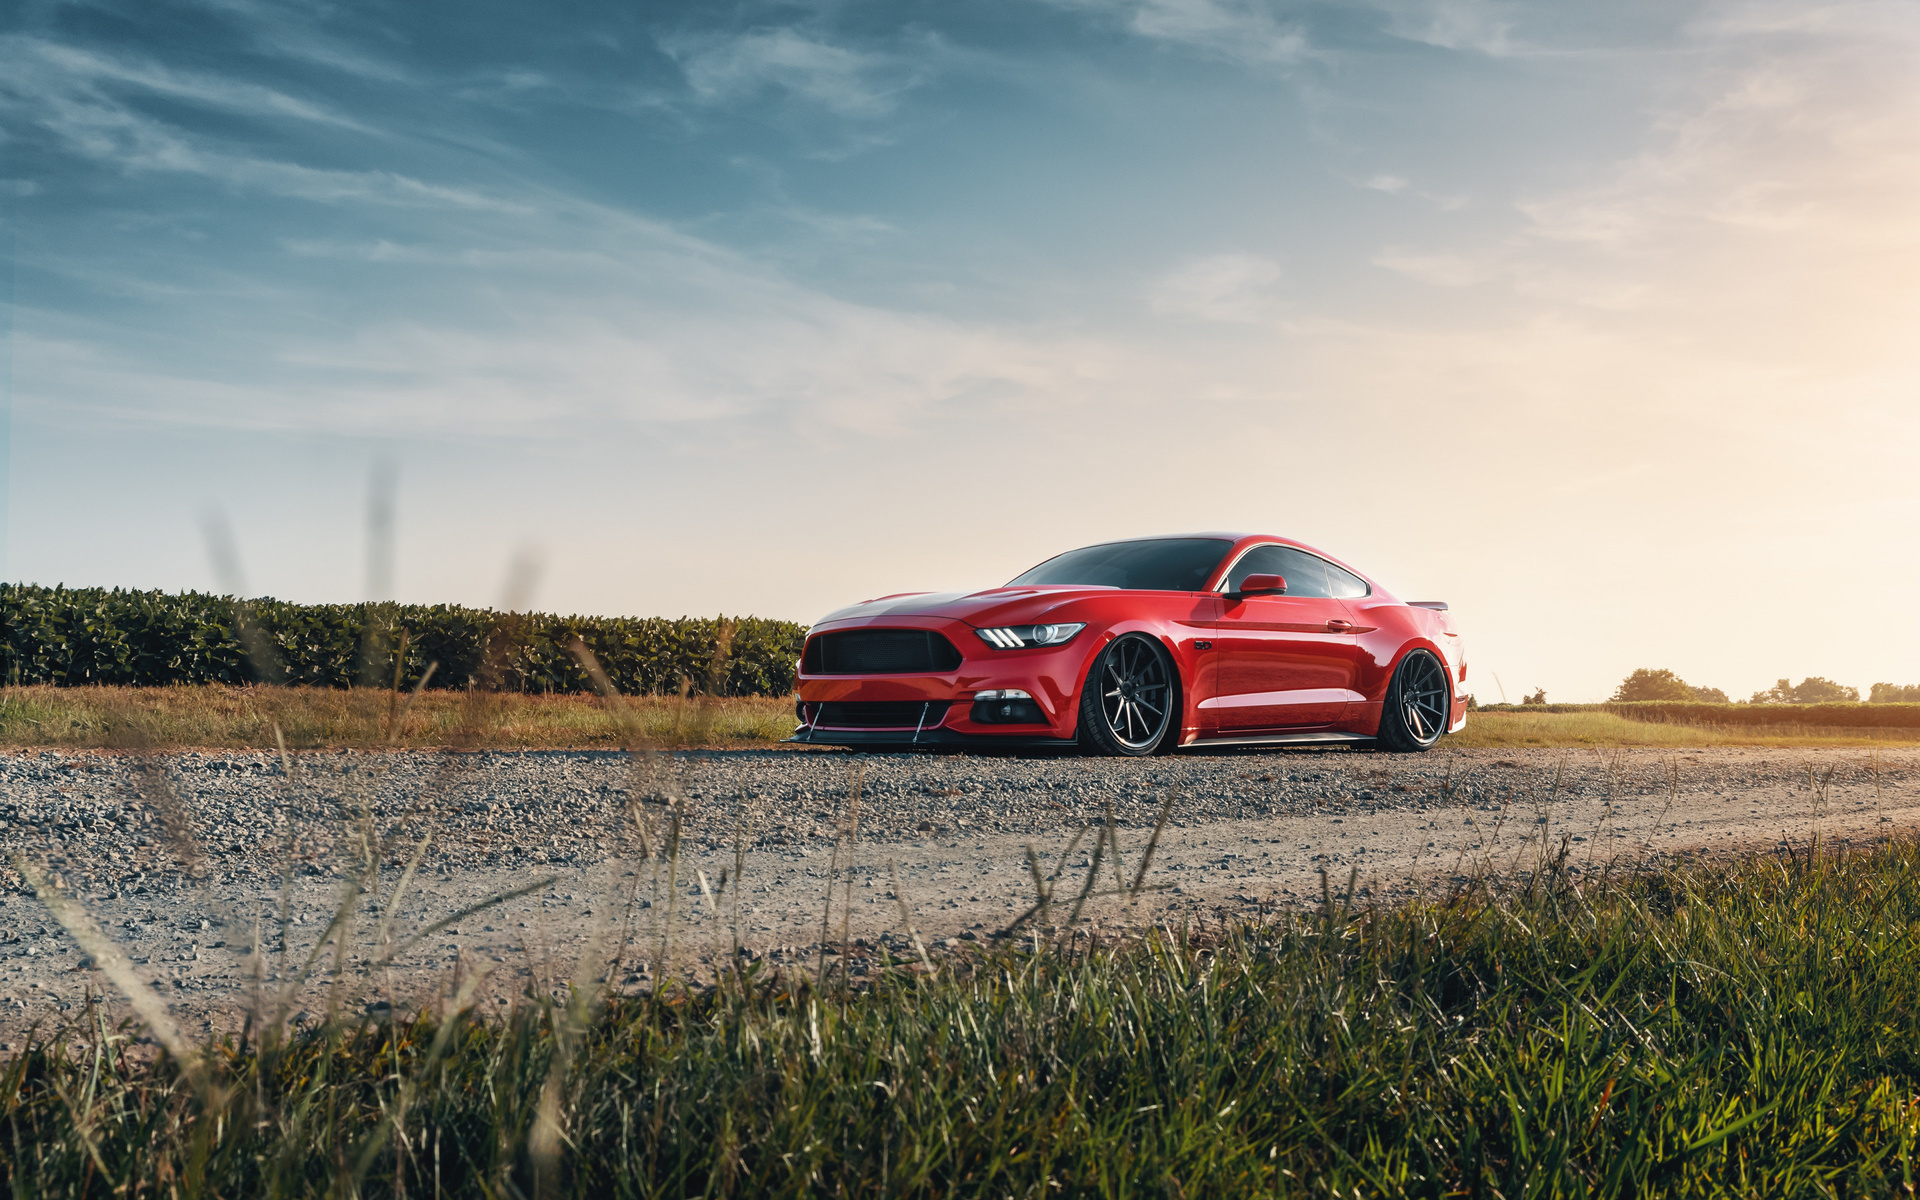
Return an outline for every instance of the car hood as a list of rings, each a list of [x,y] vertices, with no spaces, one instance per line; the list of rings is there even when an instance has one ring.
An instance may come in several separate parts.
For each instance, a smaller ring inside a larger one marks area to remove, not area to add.
[[[1038,622],[1042,616],[1068,602],[1094,595],[1111,595],[1116,589],[1109,587],[1063,586],[1051,587],[1020,586],[989,589],[968,593],[907,593],[881,597],[831,612],[822,618],[816,625],[897,617],[931,617],[961,620],[977,627]]]

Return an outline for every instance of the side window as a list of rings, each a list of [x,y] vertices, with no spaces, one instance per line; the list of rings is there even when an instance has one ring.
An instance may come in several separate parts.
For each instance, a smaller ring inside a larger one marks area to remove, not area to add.
[[[1231,570],[1225,591],[1237,592],[1245,578],[1252,574],[1279,574],[1286,578],[1290,589],[1293,582],[1284,569],[1280,554],[1285,548],[1272,545],[1257,546],[1246,553]]]
[[[1370,586],[1363,580],[1339,567],[1325,563],[1325,570],[1329,580],[1331,596],[1344,599],[1364,597],[1370,595]]]
[[[1328,586],[1325,563],[1319,558],[1288,547],[1276,547],[1284,557],[1284,564],[1279,571],[1287,583],[1286,595],[1295,597],[1326,598],[1332,594]]]
[[[1320,559],[1289,547],[1274,545],[1262,545],[1251,550],[1238,561],[1229,574],[1226,591],[1238,591],[1245,578],[1252,574],[1278,574],[1286,581],[1287,596],[1324,598],[1330,596],[1326,567]]]

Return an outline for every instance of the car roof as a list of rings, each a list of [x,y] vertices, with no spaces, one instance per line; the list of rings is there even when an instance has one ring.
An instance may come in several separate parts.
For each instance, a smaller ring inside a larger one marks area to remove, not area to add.
[[[1103,545],[1134,541],[1157,540],[1195,539],[1199,538],[1238,541],[1254,538],[1272,538],[1276,540],[1289,540],[1274,535],[1228,531],[1198,531],[1194,532],[1177,532],[1106,539],[1085,545]]]
[[[1269,533],[1216,530],[1212,531],[1182,532],[1109,539],[1085,545],[1090,546],[1115,544],[1134,541],[1187,539],[1202,538],[1224,540],[1233,543],[1235,551],[1242,551],[1251,545],[1263,543],[1276,543],[1298,548],[1334,563],[1366,580],[1371,585],[1378,588],[1378,583],[1335,556],[1297,539]]]

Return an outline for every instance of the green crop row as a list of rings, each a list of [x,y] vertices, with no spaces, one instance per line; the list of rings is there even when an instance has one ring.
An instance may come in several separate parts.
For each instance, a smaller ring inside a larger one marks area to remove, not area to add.
[[[618,690],[628,694],[672,693],[689,681],[696,692],[729,695],[784,695],[790,692],[806,628],[796,623],[755,618],[632,618],[499,612],[458,606],[381,604],[303,605],[269,599],[241,600],[218,595],[0,584],[0,678],[11,684],[159,686],[210,683],[280,683],[325,687],[362,684],[416,686],[432,664],[431,688],[464,688],[471,682],[519,692],[581,692],[593,686],[571,650],[577,638],[593,652]]]

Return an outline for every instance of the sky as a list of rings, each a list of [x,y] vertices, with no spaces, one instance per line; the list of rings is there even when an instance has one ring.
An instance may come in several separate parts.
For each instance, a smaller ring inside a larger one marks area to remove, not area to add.
[[[15,1],[0,18],[0,376],[7,475],[3,578],[47,584],[243,590],[301,601],[506,602],[514,562],[538,564],[525,603],[574,613],[751,614],[803,621],[878,593],[993,587],[1061,549],[1118,537],[1217,529],[1281,533],[1345,559],[1403,598],[1448,600],[1469,643],[1470,684],[1481,699],[1601,700],[1633,668],[1659,666],[1741,697],[1784,676],[1920,683],[1920,4],[1172,0],[607,4]],[[392,570],[372,565],[368,511],[391,479]]]

